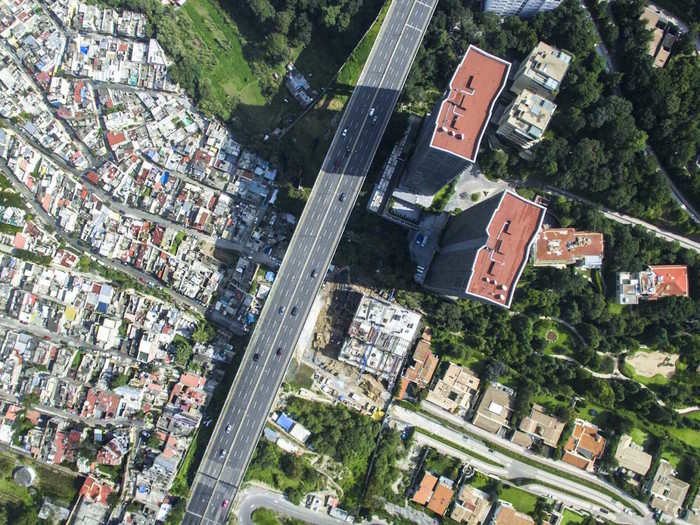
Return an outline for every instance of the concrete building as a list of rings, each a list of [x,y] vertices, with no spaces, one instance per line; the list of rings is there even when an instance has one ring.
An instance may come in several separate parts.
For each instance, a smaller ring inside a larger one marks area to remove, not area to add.
[[[505,429],[509,428],[509,424],[513,409],[513,403],[515,395],[512,389],[497,383],[492,383],[486,390],[482,396],[478,406],[472,423],[478,427],[495,434],[501,434]]]
[[[484,200],[450,219],[443,233],[437,252],[434,256],[429,268],[416,274],[416,280],[423,283],[426,288],[450,297],[471,298],[509,308],[520,276],[528,259],[530,248],[541,227],[546,209],[542,206],[526,199],[508,190]]]
[[[492,506],[489,500],[489,496],[485,493],[469,485],[465,484],[457,495],[456,501],[450,516],[451,520],[468,525],[482,525],[486,523],[486,519]]]
[[[528,447],[536,440],[541,440],[547,447],[556,448],[566,423],[556,418],[545,413],[544,407],[536,404],[532,407],[530,416],[523,418],[518,429],[512,439],[515,442],[523,446]]]
[[[451,363],[448,368],[443,377],[438,381],[433,389],[427,395],[426,400],[445,410],[463,415],[469,410],[473,398],[477,393],[479,388],[480,380],[470,369]]]
[[[578,231],[572,228],[551,228],[542,230],[537,237],[533,251],[533,265],[537,267],[548,266],[562,268],[572,264],[576,264],[587,269],[598,269],[602,267],[602,263],[604,251],[604,238],[602,233]]]
[[[556,96],[570,65],[572,58],[570,54],[553,47],[543,41],[538,44],[521,64],[516,74],[510,90],[517,95],[526,89],[552,101]]]
[[[682,506],[690,487],[689,484],[675,477],[676,473],[672,465],[665,460],[661,460],[658,468],[651,485],[650,490],[652,497],[650,504],[652,508],[656,509],[673,518],[677,517],[678,513]]]
[[[509,106],[500,119],[497,131],[498,135],[522,149],[529,149],[541,141],[557,106],[547,99],[524,88]]]
[[[631,273],[627,272],[618,272],[617,277],[617,295],[619,304],[638,304],[639,300],[656,300],[660,298],[671,296],[689,296],[689,287],[687,266],[681,265],[657,265],[650,267],[645,271]]]
[[[571,436],[564,447],[565,451],[562,460],[583,470],[591,472],[594,470],[595,463],[603,454],[606,445],[606,441],[603,437],[599,435],[597,426],[581,419],[577,419]]]
[[[644,451],[643,447],[633,442],[631,436],[627,434],[623,434],[620,439],[615,453],[615,457],[619,466],[631,472],[640,476],[645,476],[650,467],[653,457]]]
[[[496,101],[504,88],[511,64],[471,44],[455,71],[443,98],[439,101],[425,120],[412,157],[400,186],[417,195],[433,195],[456,177],[471,163],[476,161],[479,147]]]
[[[512,16],[516,15],[522,18],[527,18],[532,17],[541,12],[552,10],[559,6],[562,0],[483,0],[483,10],[487,12],[492,12],[502,16]]]
[[[339,356],[340,360],[387,381],[393,381],[403,366],[404,360],[419,333],[421,318],[419,314],[385,301],[364,295],[357,309]]]

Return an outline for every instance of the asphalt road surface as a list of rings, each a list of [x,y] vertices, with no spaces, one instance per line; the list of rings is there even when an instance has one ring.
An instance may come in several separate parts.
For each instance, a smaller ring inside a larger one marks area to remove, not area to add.
[[[261,315],[195,478],[183,523],[187,525],[225,523],[233,499],[239,487],[313,301],[321,285],[389,119],[394,108],[435,7],[437,0],[393,0],[358,82],[348,103]]]
[[[259,487],[251,487],[245,489],[241,494],[240,503],[236,511],[240,525],[255,525],[252,516],[254,511],[261,508],[265,508],[283,516],[296,519],[312,525],[347,525],[346,521],[334,518],[327,514],[313,511],[304,507],[298,506],[293,504],[282,495]]]

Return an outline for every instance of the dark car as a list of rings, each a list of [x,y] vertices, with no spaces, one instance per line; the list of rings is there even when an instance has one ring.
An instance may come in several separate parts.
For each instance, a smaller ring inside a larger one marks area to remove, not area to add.
[[[291,315],[294,316],[297,314],[298,310],[299,309],[295,306],[294,306],[291,311]]]
[[[281,356],[282,350],[281,346],[280,348],[279,346],[276,351],[276,356]]]
[[[339,201],[342,202],[345,200],[345,193],[340,193],[339,197]]]
[[[226,456],[226,452],[225,449],[221,448],[219,452],[219,458],[222,459]]]
[[[284,306],[280,306],[278,311],[280,315],[283,315],[285,311],[285,310]]]
[[[317,270],[315,269],[314,268],[311,272],[311,278],[315,278],[317,275]]]
[[[259,360],[259,353],[254,353],[253,356],[253,361],[256,362]]]

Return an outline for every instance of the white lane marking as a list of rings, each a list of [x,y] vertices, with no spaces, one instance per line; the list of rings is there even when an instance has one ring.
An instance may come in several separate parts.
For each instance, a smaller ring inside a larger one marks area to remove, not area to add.
[[[420,32],[422,32],[422,29],[419,29],[419,28],[407,23],[406,26],[408,28],[416,30]]]

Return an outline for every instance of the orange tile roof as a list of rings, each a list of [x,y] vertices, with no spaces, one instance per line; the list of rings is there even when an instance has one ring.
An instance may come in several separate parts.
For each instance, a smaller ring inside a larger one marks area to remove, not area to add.
[[[470,45],[450,82],[449,92],[441,104],[431,141],[432,147],[451,153],[472,162],[476,160],[479,147],[485,129],[490,119],[493,107],[505,84],[511,64],[474,46]]]
[[[689,284],[687,266],[681,265],[657,265],[655,266],[650,266],[650,270],[656,275],[656,290],[655,297],[678,296],[689,297]]]
[[[543,221],[546,208],[509,191],[504,191],[498,207],[491,218],[487,228],[488,240],[479,250],[474,261],[466,292],[490,302],[506,306],[510,306],[514,291],[528,257],[530,247]]]
[[[432,511],[441,516],[445,514],[455,492],[449,486],[441,482],[437,486],[427,506]]]
[[[427,471],[422,480],[419,488],[414,495],[412,499],[415,502],[421,505],[425,505],[430,499],[433,493],[433,490],[439,479]]]

